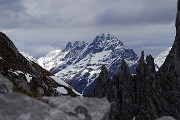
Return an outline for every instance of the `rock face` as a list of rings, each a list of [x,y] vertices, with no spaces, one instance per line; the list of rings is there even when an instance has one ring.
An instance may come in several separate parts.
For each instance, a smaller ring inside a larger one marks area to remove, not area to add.
[[[109,119],[112,120],[119,120],[120,118],[123,120],[129,120],[133,118],[134,116],[135,107],[134,106],[134,94],[133,83],[129,67],[128,66],[124,60],[122,60],[119,74],[116,76],[115,76],[113,80],[110,80],[109,78],[107,68],[106,70],[105,66],[102,66],[100,74],[99,78],[98,76],[96,87],[95,86],[93,93],[89,96],[92,97],[96,97],[100,98],[107,97],[107,98],[111,103],[111,110],[109,115]]]
[[[54,97],[46,98],[46,100],[49,104],[41,102],[41,101],[33,99],[33,98],[17,93],[11,93],[9,94],[0,94],[0,120],[106,120],[110,108],[110,104],[108,103],[106,99],[94,99],[79,97],[74,98],[66,97]]]
[[[146,61],[144,61],[144,53],[143,51],[140,59],[138,63],[137,70],[137,75],[134,76],[135,97],[135,101],[136,111],[135,110],[136,115],[136,119],[140,120],[143,119],[148,119],[152,120],[162,116],[161,115],[160,111],[165,107],[163,102],[166,101],[161,96],[162,92],[160,86],[160,84],[156,78],[156,73],[155,69],[154,58],[150,55],[146,57]],[[160,101],[164,101],[162,102],[160,104]]]
[[[180,1],[178,0],[178,9],[176,23],[176,36],[175,41],[164,63],[156,73],[155,69],[154,58],[149,54],[144,61],[144,52],[141,53],[141,56],[137,64],[136,75],[131,75],[129,71],[128,67],[124,61],[122,61],[121,66],[121,70],[118,75],[111,80],[109,80],[108,76],[106,75],[107,71],[106,72],[102,71],[103,77],[99,76],[96,86],[92,95],[92,97],[107,97],[110,103],[112,104],[109,119],[116,120],[131,120],[134,118],[137,120],[154,120],[163,116],[171,116],[177,119],[180,119],[180,78],[180,19]],[[102,93],[96,91],[101,88],[105,89]],[[105,85],[103,81],[106,81],[106,80],[110,81]],[[164,117],[163,119],[168,119],[168,117]],[[104,87],[106,86],[112,86],[110,87]]]
[[[180,90],[180,71],[179,73],[180,69],[180,53],[179,55],[180,51],[180,1],[178,0],[178,7],[177,11],[178,9],[176,20],[176,35],[175,40],[169,54],[166,59],[164,63],[161,67],[159,71],[159,72],[161,75],[165,73],[167,75],[162,79],[168,79],[166,80],[170,82],[170,84],[171,82],[174,88],[171,88],[178,91]],[[172,78],[173,79],[169,79],[168,77]]]
[[[178,0],[177,10],[176,23],[176,35],[175,40],[171,49],[164,63],[161,67],[158,73],[160,77],[162,84],[163,96],[167,99],[171,106],[173,106],[174,109],[170,111],[167,112],[169,112],[173,115],[170,116],[174,116],[174,117],[179,119],[180,117],[179,113],[180,109],[179,107],[180,103],[180,91],[179,93],[180,87],[180,53],[179,55],[180,51],[180,1]],[[172,102],[173,100],[173,104]]]
[[[0,93],[3,94],[12,93],[13,91],[13,83],[9,80],[5,78],[1,73],[0,76]]]
[[[101,67],[101,71],[98,78],[97,79],[96,88],[95,86],[94,93],[96,94],[91,94],[95,97],[102,98],[104,97],[107,97],[108,96],[107,92],[108,94],[108,88],[110,84],[110,80],[108,75],[108,71],[106,67],[104,65]]]
[[[137,120],[145,120],[143,119],[153,120],[158,118],[162,116],[170,115],[177,119],[180,119],[180,91],[180,53],[180,26],[179,28],[180,22],[180,1],[178,1],[178,9],[176,23],[176,36],[175,41],[164,63],[160,68],[158,72],[155,71],[154,58],[150,55],[146,57],[146,60],[144,60],[144,52],[142,52],[141,56],[138,62],[136,70],[136,75],[132,76],[129,73],[127,68],[124,63],[121,66],[121,73],[110,82],[111,83],[115,80],[115,84],[109,84],[105,85],[107,86],[111,85],[110,89],[104,90],[105,91],[114,91],[111,93],[115,93],[114,100],[109,100],[112,104],[110,115],[110,119],[120,119],[124,120],[128,116],[131,120],[134,115]],[[97,84],[93,96],[99,97],[100,92],[96,95],[96,89],[101,88],[101,84]],[[103,93],[104,98],[106,94],[107,98],[108,97],[107,93]],[[98,79],[104,79],[106,78],[100,77]],[[124,104],[126,107],[123,108]],[[126,111],[130,110],[130,112]],[[125,83],[122,82],[125,81]],[[134,93],[134,98],[133,96]]]
[[[58,87],[60,87],[66,90],[68,95],[76,96],[77,95],[72,88],[68,85],[65,85],[67,86],[61,84],[60,80],[56,81],[52,78],[53,76],[52,74],[34,62],[32,61],[27,60],[17,49],[13,43],[4,33],[0,32],[0,73],[8,79],[13,83],[13,91],[16,91],[25,93],[36,97],[47,96],[57,96],[62,95],[61,91],[57,91]]]

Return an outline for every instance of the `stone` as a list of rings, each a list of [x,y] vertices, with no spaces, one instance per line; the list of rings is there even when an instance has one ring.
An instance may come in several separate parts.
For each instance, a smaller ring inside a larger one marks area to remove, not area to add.
[[[93,98],[75,97],[66,96],[63,96],[59,97],[43,97],[43,100],[48,101],[46,102],[55,108],[59,110],[64,112],[70,116],[74,117],[79,120],[107,120],[108,118],[109,113],[110,109],[110,105],[106,98],[102,98],[104,99]]]
[[[48,97],[44,98],[43,102],[41,101],[25,95],[17,93],[10,93],[8,94],[0,94],[0,120],[106,120],[110,108],[110,104],[108,103],[106,99],[93,99],[81,97],[77,97],[73,98],[69,97],[52,97],[48,98]]]
[[[27,96],[17,93],[13,93],[9,94],[0,94],[0,116],[1,120],[44,120],[50,115],[51,107],[48,105],[37,100],[31,98]]]
[[[158,119],[156,120],[176,120],[172,117],[168,116],[164,116]]]
[[[1,73],[0,76],[0,93],[3,94],[12,93],[13,89],[13,83],[9,80],[5,78]]]

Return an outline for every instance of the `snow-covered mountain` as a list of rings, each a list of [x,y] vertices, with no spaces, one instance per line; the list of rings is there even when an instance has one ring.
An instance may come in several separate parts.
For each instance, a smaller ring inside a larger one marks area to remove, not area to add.
[[[138,57],[134,51],[123,44],[119,39],[114,36],[110,34],[106,34],[102,33],[102,34],[96,36],[92,43],[89,44],[84,42],[77,41],[74,43],[69,42],[66,46],[62,51],[60,50],[53,51],[48,54],[44,57],[38,59],[38,63],[44,68],[50,71],[61,79],[65,81],[75,88],[78,92],[85,94],[91,91],[93,84],[95,84],[95,80],[98,76],[99,75],[101,66],[104,65],[108,68],[109,72],[109,75],[112,76],[118,72],[120,64],[120,60],[125,59],[125,60],[131,68],[132,72],[135,64],[138,59]]]
[[[36,59],[32,56],[27,53],[23,52],[19,52],[29,61],[32,61],[36,63],[37,63],[37,59]]]
[[[157,64],[159,68],[160,66],[161,68],[161,66],[165,61],[166,58],[170,51],[172,47],[169,47],[169,48],[165,50],[161,53],[159,54],[157,58],[155,58],[155,64]]]
[[[42,57],[37,60],[38,64],[40,65],[44,68],[49,71],[52,67],[53,68],[62,63],[64,56],[65,53],[61,52],[63,51],[59,49],[59,50],[52,51],[48,54],[46,56]]]

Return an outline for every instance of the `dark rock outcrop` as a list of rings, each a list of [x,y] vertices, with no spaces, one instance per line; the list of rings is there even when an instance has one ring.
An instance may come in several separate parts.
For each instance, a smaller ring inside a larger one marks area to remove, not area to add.
[[[57,96],[62,95],[55,89],[58,87],[63,87],[68,91],[68,95],[75,96],[77,95],[72,89],[66,86],[60,84],[50,77],[48,76],[53,76],[51,73],[44,69],[42,67],[35,63],[27,60],[18,50],[13,43],[4,33],[0,32],[0,73],[7,78],[13,83],[13,89],[14,91],[23,93],[34,96],[34,97],[49,96]]]
[[[94,93],[92,93],[92,96],[95,97],[100,98],[107,97],[108,96],[108,92],[109,90],[108,89],[110,84],[110,80],[108,75],[108,71],[106,67],[104,65],[101,67],[101,71],[98,78],[97,79],[96,88],[95,86]]]
[[[0,76],[0,94],[5,94],[14,92],[13,91],[13,83],[9,80],[5,78],[1,73]]]
[[[117,82],[119,82],[119,86],[118,89],[119,87],[118,93],[120,94],[117,94],[121,96],[119,98],[120,103],[121,117],[124,120],[128,120],[133,118],[135,110],[134,101],[134,83],[133,83],[131,74],[130,70],[128,66],[124,60],[122,60],[121,63],[120,71],[121,69],[121,71],[118,76]]]
[[[113,80],[110,80],[108,76],[108,72],[104,65],[102,67],[101,72],[97,80],[97,83],[95,88],[91,96],[92,97],[99,97],[97,98],[107,97],[107,98],[111,104],[111,110],[109,115],[109,119],[112,120],[118,120],[121,118],[122,120],[126,120],[133,119],[134,114],[135,110],[134,103],[134,93],[132,77],[131,78],[130,70],[128,66],[124,60],[122,60],[121,65],[121,69],[120,67],[121,72],[116,76],[115,76]]]
[[[124,60],[122,60],[121,64],[120,73],[113,78],[113,80],[109,80],[108,75],[107,77],[107,72],[106,68],[102,67],[103,68],[101,73],[98,79],[97,84],[94,91],[92,95],[94,97],[107,97],[107,98],[111,104],[111,110],[109,115],[109,119],[112,120],[130,120],[134,117],[138,120],[143,120],[145,119],[150,120],[154,120],[163,116],[169,115],[174,117],[178,119],[179,117],[179,112],[177,104],[177,100],[175,95],[171,89],[164,89],[163,86],[169,86],[169,84],[164,81],[162,85],[162,82],[161,77],[156,73],[155,69],[154,58],[150,55],[146,57],[146,60],[144,60],[144,53],[143,51],[137,65],[137,74],[135,75],[131,75],[130,71],[128,66]],[[107,81],[109,82],[104,82]]]
[[[166,109],[166,113],[164,114],[174,116],[175,118],[180,119],[180,113],[179,115],[180,107],[180,1],[178,0],[177,9],[176,22],[175,27],[176,25],[176,35],[175,40],[171,49],[164,63],[160,68],[158,72],[158,75],[161,82],[161,84],[163,96],[167,101],[169,105],[168,107],[174,109]]]
[[[154,58],[149,54],[144,61],[144,52],[141,53],[141,56],[137,64],[136,75],[130,75],[128,68],[124,61],[122,61],[121,68],[121,73],[112,79],[107,86],[112,86],[103,91],[113,91],[113,99],[108,97],[108,92],[100,97],[107,97],[112,104],[110,114],[110,119],[117,120],[130,120],[134,116],[136,120],[153,120],[159,118],[163,116],[172,116],[177,119],[180,119],[180,0],[178,0],[178,9],[176,21],[176,34],[175,41],[169,54],[166,59],[164,63],[156,73],[155,69]],[[100,84],[98,84],[98,88],[102,88]],[[100,80],[103,78],[99,76],[99,78]],[[103,83],[102,87],[106,86]],[[93,95],[96,94],[95,91],[94,91]],[[104,75],[103,79],[106,79]]]
[[[159,84],[157,80],[156,79],[156,73],[155,69],[154,58],[150,55],[146,57],[146,62],[144,59],[144,52],[142,52],[141,57],[138,63],[137,70],[137,74],[136,74],[134,79],[135,85],[134,87],[136,88],[135,91],[135,97],[136,115],[136,119],[139,120],[145,119],[152,120],[158,118],[159,114],[157,110],[157,108],[161,99],[159,97],[159,93],[160,91],[158,89]]]

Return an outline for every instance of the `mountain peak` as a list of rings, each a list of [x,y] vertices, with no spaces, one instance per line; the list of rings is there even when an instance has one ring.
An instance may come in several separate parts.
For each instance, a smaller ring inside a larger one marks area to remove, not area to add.
[[[96,36],[103,37],[101,36],[108,37],[113,36],[113,37],[115,36],[110,33],[102,33]]]
[[[57,49],[57,50],[52,51],[47,54],[46,56],[48,57],[55,56],[59,55],[62,51],[61,49]]]
[[[118,38],[113,35],[109,33],[103,33],[96,36],[93,41],[89,44],[83,41],[77,41],[73,43],[69,42],[66,46],[66,48],[62,51],[61,55],[49,58],[48,59],[46,55],[43,59],[38,60],[39,64],[57,76],[58,76],[63,80],[67,82],[71,85],[78,91],[85,94],[91,89],[91,86],[99,74],[102,65],[106,66],[109,71],[109,76],[111,77],[118,72],[120,64],[120,60],[123,59],[127,62],[130,67],[134,65],[136,63],[135,62],[138,58],[137,54],[131,49],[127,48]],[[134,68],[132,67],[132,72]]]
[[[89,44],[83,41],[75,41],[74,43],[70,42],[69,41],[65,48],[64,50],[63,48],[63,52],[68,51],[77,47],[78,48],[83,46],[87,46],[85,45]]]
[[[68,51],[71,47],[72,49],[72,42],[68,42],[68,43],[65,48],[64,50],[63,48],[63,52],[66,51]]]
[[[97,35],[92,43],[92,44],[96,45],[100,47],[104,47],[104,48],[109,46],[109,47],[113,45],[114,47],[113,46],[113,50],[115,46],[124,46],[122,42],[116,37],[113,35],[109,33],[105,33],[107,34],[103,33],[99,34],[101,35]]]

